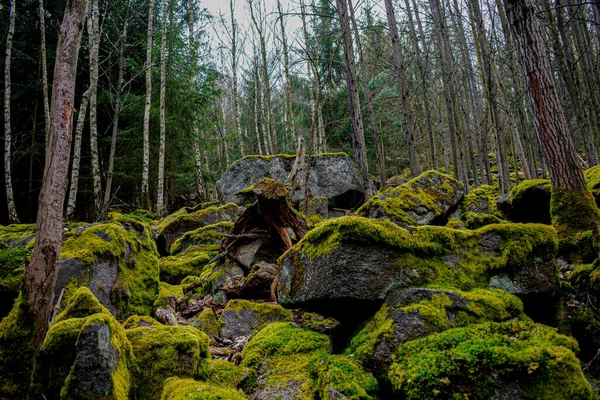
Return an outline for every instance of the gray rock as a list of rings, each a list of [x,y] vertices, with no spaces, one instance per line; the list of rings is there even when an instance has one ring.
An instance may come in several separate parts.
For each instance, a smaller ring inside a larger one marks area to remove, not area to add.
[[[354,164],[346,154],[330,154],[310,157],[306,162],[310,162],[309,189],[311,196],[327,198],[330,207],[353,209],[360,205],[364,196],[364,190],[362,180]],[[286,182],[294,160],[294,156],[279,155],[268,157],[248,156],[232,164],[216,184],[219,200],[224,203],[233,202],[239,205],[245,205],[254,200],[251,195],[238,193],[266,177]],[[305,197],[305,172],[303,168],[298,175],[298,184],[292,200],[296,203]]]
[[[221,327],[221,336],[227,339],[234,339],[237,337],[247,336],[256,331],[256,329],[273,322],[293,322],[293,317],[291,312],[276,304],[266,303],[256,303],[245,300],[231,300],[223,311],[221,317],[222,326]]]

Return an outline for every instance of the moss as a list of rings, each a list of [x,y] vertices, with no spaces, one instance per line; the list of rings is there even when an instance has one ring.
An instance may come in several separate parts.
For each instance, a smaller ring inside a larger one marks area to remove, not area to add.
[[[14,301],[18,296],[25,267],[25,259],[32,254],[30,250],[23,248],[5,248],[0,250],[0,294],[1,298],[0,313],[0,318],[4,317],[11,309]]]
[[[357,210],[356,215],[374,218],[384,218],[402,226],[414,226],[419,224],[411,210],[417,207],[428,210],[435,217],[441,216],[451,206],[455,203],[455,197],[464,190],[462,184],[450,176],[434,171],[427,171],[403,185],[387,189],[373,197]]]
[[[202,372],[198,378],[207,382],[213,385],[232,388],[239,388],[249,375],[249,371],[246,367],[239,366],[232,362],[224,360],[209,360]]]
[[[12,248],[15,247],[23,247],[32,239],[35,234],[35,230],[36,228],[35,224],[13,224],[6,226],[0,226],[0,243]]]
[[[215,224],[219,222],[226,221],[234,222],[235,215],[239,207],[233,203],[229,203],[222,206],[214,206],[199,210],[192,213],[174,213],[160,221],[155,228],[159,235],[163,235],[175,230],[183,229],[185,231],[191,230],[184,228],[191,227],[195,229],[200,226],[206,226]]]
[[[206,308],[189,322],[189,325],[194,327],[202,331],[210,336],[219,336],[222,323],[217,316],[212,308]]]
[[[199,250],[197,251],[186,251],[185,253],[172,256],[164,257],[159,260],[160,276],[161,281],[167,282],[173,284],[179,284],[183,278],[192,275],[200,275],[203,269],[208,263],[217,253],[216,251],[207,251]]]
[[[330,397],[329,387],[351,399],[375,399],[378,388],[377,380],[370,374],[365,372],[359,362],[347,356],[339,355],[322,355],[311,362],[308,369],[309,375],[315,383],[320,399],[335,399]]]
[[[195,377],[200,363],[210,357],[209,348],[209,338],[203,333],[191,327],[174,326],[159,326],[143,327],[127,330],[126,334],[132,345],[137,361],[134,377],[136,384],[134,392],[136,397],[151,400],[160,398],[165,380],[170,377],[191,378]]]
[[[499,191],[497,186],[487,185],[482,185],[473,189],[469,193],[465,195],[460,207],[462,215],[468,212],[474,212],[479,213],[490,214],[500,218],[502,216],[497,206],[497,201],[499,197]]]
[[[103,306],[102,306],[98,300],[87,287],[81,287],[70,297],[67,305],[63,312],[58,314],[55,320],[55,323],[72,318],[80,318],[89,316],[98,313],[102,313],[110,315],[110,312]]]
[[[159,282],[159,291],[158,296],[153,306],[154,308],[163,307],[167,307],[170,297],[174,297],[177,299],[183,296],[183,287],[180,285],[171,285],[165,282]]]
[[[555,329],[529,322],[512,322],[488,323],[453,329],[405,343],[397,349],[389,375],[390,382],[397,395],[407,399],[444,398],[457,398],[488,399],[493,395],[498,384],[517,383],[522,399],[592,399],[592,391],[582,372],[574,353],[577,349],[577,343],[571,338],[558,334]]]
[[[478,229],[482,227],[487,225],[507,223],[505,221],[492,214],[477,213],[469,211],[462,215],[463,221],[464,219],[465,228],[473,230]]]
[[[78,260],[87,265],[104,260],[111,260],[118,264],[119,270],[116,283],[112,289],[111,298],[117,309],[117,317],[123,319],[131,315],[149,315],[158,290],[158,255],[155,243],[151,238],[150,231],[147,225],[139,221],[129,220],[118,222],[111,222],[92,226],[86,229],[79,235],[66,240],[62,247],[61,258],[69,258]]]
[[[276,158],[289,159],[294,159],[296,158],[296,154],[278,154],[274,155],[267,155],[269,156],[261,155],[248,155],[242,158],[242,160],[255,159],[260,159],[266,161],[270,161]]]
[[[455,218],[451,218],[448,220],[448,224],[447,222],[446,227],[453,229],[462,229],[465,227],[463,222],[459,219]]]
[[[575,253],[585,251],[585,246],[581,245],[585,243],[584,232],[588,231],[600,221],[600,211],[596,205],[594,198],[588,191],[569,191],[553,187],[551,199],[551,210],[552,224],[556,229],[560,244],[560,250],[561,254]]]
[[[25,398],[29,387],[32,368],[33,349],[29,342],[34,330],[33,325],[33,320],[27,310],[27,305],[22,299],[22,294],[20,294],[16,301],[9,315],[4,318],[0,321],[0,378],[0,398],[14,399]]]
[[[127,320],[123,322],[123,329],[132,329],[140,327],[147,327],[157,325],[162,325],[158,321],[151,317],[147,316],[130,316]]]
[[[551,191],[551,185],[550,180],[544,179],[533,179],[523,181],[513,188],[511,190],[509,197],[509,201],[513,203],[521,201],[528,191],[535,188],[539,186],[543,187],[544,191],[549,192]]]
[[[180,238],[175,241],[171,247],[170,252],[171,255],[175,255],[183,251],[192,244],[201,245],[201,249],[208,251],[218,251],[222,240],[231,229],[233,226],[233,222],[228,221],[224,221],[216,224],[205,226],[186,233]]]
[[[303,327],[319,332],[323,333],[332,331],[340,327],[340,322],[332,318],[327,318],[319,314],[308,312],[302,312],[301,317],[302,320],[298,323]]]
[[[584,176],[586,180],[586,184],[587,188],[593,195],[596,200],[596,204],[600,204],[600,166],[595,166],[584,171]]]
[[[229,312],[233,312],[239,314],[245,310],[249,310],[255,313],[259,323],[259,326],[255,329],[260,329],[265,325],[274,321],[281,322],[292,322],[294,321],[292,313],[290,310],[284,308],[277,304],[252,302],[247,300],[239,300],[235,299],[228,302],[226,307],[223,311],[223,315]]]
[[[247,399],[243,392],[233,389],[210,384],[205,382],[199,382],[192,379],[183,379],[171,378],[166,381],[164,389],[160,400],[243,400]]]

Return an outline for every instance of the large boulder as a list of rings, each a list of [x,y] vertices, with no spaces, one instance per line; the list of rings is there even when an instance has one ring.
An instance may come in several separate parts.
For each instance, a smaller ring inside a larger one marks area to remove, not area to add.
[[[392,287],[405,288],[436,284],[449,285],[465,291],[474,288],[500,288],[517,295],[550,294],[554,286],[554,257],[557,247],[556,231],[550,226],[534,224],[505,224],[489,225],[476,231],[456,230],[444,227],[425,226],[418,228],[412,233],[390,222],[351,216],[325,221],[308,233],[304,239],[282,256],[278,287],[279,302],[285,306],[309,306],[315,311],[327,315],[347,308],[349,302],[376,300],[383,301]]]
[[[500,290],[477,289],[467,292],[447,289],[443,290],[420,288],[392,290],[383,306],[371,320],[352,340],[346,352],[351,353],[381,379],[386,379],[387,371],[392,362],[392,357],[397,347],[402,343],[452,328],[487,321],[504,321],[522,316],[523,306],[518,298]]]
[[[520,183],[511,190],[510,193],[499,198],[497,202],[498,207],[509,221],[524,223],[536,223],[551,224],[550,210],[551,190],[551,184],[549,180],[539,179],[535,180],[526,180]]]
[[[285,309],[277,304],[251,302],[246,300],[230,300],[222,313],[221,318],[222,324],[221,333],[224,338],[231,339],[241,336],[247,336],[269,323],[276,322],[293,322],[293,317],[291,311]]]
[[[364,196],[364,189],[362,180],[352,160],[344,153],[336,154],[323,154],[307,158],[307,163],[310,163],[309,188],[311,196],[327,198],[330,208],[354,209],[361,203]],[[294,161],[295,155],[277,155],[275,156],[248,156],[233,163],[221,178],[216,185],[219,200],[224,203],[232,202],[241,205],[246,205],[254,200],[252,193],[244,190],[266,177],[286,182]],[[301,169],[298,175],[298,184],[292,198],[296,203],[305,197],[305,169]]]
[[[166,383],[162,393],[161,400],[178,400],[182,399],[197,400],[246,400],[247,398],[242,391],[234,389],[197,381],[192,379],[187,379],[169,378]]]
[[[500,323],[493,322],[452,329],[402,344],[397,350],[388,376],[395,396],[406,400],[427,398],[444,399],[470,398],[477,399],[509,399],[514,400],[537,399],[559,399],[586,400],[594,398],[591,386],[584,376],[579,361],[576,357],[577,343],[574,339],[558,334],[555,329],[530,322],[509,321]]]
[[[457,206],[464,194],[464,186],[452,177],[435,171],[428,171],[400,186],[389,188],[377,194],[366,203],[357,211],[357,215],[377,219],[389,220],[402,227],[422,225],[440,224],[445,225],[447,217]]]

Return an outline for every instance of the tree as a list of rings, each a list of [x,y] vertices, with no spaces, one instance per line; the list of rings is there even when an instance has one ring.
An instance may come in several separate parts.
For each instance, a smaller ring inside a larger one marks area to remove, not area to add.
[[[90,68],[90,82],[89,107],[90,139],[92,174],[94,205],[94,217],[96,220],[100,219],[102,212],[101,177],[98,148],[97,117],[97,101],[99,68],[99,51],[101,34],[100,29],[100,11],[98,5],[98,0],[92,0],[91,11],[88,17],[89,52]]]
[[[4,168],[5,182],[9,219],[10,223],[19,223],[14,197],[12,184],[11,165],[12,144],[11,121],[11,71],[12,45],[15,28],[16,12],[16,0],[12,0],[10,4],[10,12],[9,27],[6,44],[5,72],[4,115],[5,138],[4,161]]]
[[[281,1],[277,0],[277,4],[281,31],[281,38],[284,63],[285,83],[285,94],[287,109],[287,119],[290,135],[289,134],[290,146],[292,148],[296,138],[296,133],[294,112],[292,98],[292,92],[289,59],[289,54],[286,34],[285,31],[284,16],[281,5]]]
[[[149,188],[149,169],[150,147],[150,134],[149,130],[152,86],[152,54],[153,34],[154,0],[149,0],[147,36],[145,69],[146,73],[146,84],[145,103],[143,123],[143,155],[142,178],[141,193],[142,199],[142,207],[150,209]]]
[[[162,25],[161,48],[160,89],[160,112],[159,119],[160,129],[158,171],[157,198],[156,213],[157,217],[162,218],[164,213],[164,176],[166,140],[165,102],[166,90],[166,62],[167,28],[168,0],[163,0],[163,14]]]
[[[50,127],[50,113],[48,95],[48,88],[46,43],[45,20],[45,10],[43,0],[39,0],[39,11],[38,9],[39,16],[41,40],[41,47],[40,51],[41,55],[41,61],[43,93],[45,130],[46,144],[47,145],[48,134]]]

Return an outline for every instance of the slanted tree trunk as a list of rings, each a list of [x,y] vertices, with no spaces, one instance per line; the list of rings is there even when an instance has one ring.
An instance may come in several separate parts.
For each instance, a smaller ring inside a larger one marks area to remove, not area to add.
[[[409,155],[411,172],[414,177],[420,173],[419,162],[414,143],[414,135],[416,126],[413,109],[408,96],[408,85],[406,81],[406,71],[399,38],[395,14],[391,0],[385,0],[385,4],[392,45],[392,49],[394,62],[394,66],[403,114],[405,138]]]
[[[277,3],[281,33],[282,48],[284,61],[285,83],[285,95],[289,121],[288,120],[290,147],[293,147],[296,137],[296,132],[294,110],[293,111],[292,93],[291,80],[289,62],[289,56],[287,40],[285,31],[284,18],[280,0],[278,0]]]
[[[5,138],[4,161],[4,165],[5,185],[7,198],[8,214],[10,223],[19,223],[13,192],[12,183],[11,165],[12,143],[11,120],[11,73],[12,45],[15,28],[16,12],[16,0],[11,0],[10,7],[9,26],[6,44],[5,72],[4,115]]]
[[[117,137],[121,103],[121,97],[124,71],[125,53],[125,46],[127,39],[127,30],[129,19],[129,8],[130,2],[128,0],[126,8],[125,17],[123,24],[123,29],[120,41],[119,56],[119,65],[118,78],[115,97],[114,113],[112,131],[111,143],[107,175],[106,186],[104,195],[103,210],[103,218],[106,218],[111,199],[112,182],[114,167],[114,161],[116,149],[116,141]]]
[[[48,134],[50,127],[50,112],[49,105],[48,84],[47,69],[46,52],[47,54],[46,46],[45,23],[45,9],[43,0],[39,0],[39,4],[38,8],[40,25],[41,43],[41,47],[40,51],[41,55],[42,79],[44,110],[45,134],[45,144],[48,145]]]
[[[168,0],[163,0],[162,36],[161,37],[161,58],[160,81],[160,110],[159,119],[160,129],[158,170],[157,189],[157,197],[156,214],[158,218],[162,218],[164,214],[164,173],[165,161],[166,139],[165,103],[166,89],[166,46],[167,26],[168,4]]]
[[[141,204],[143,208],[150,209],[151,207],[149,195],[149,162],[150,154],[149,131],[151,101],[152,85],[152,55],[153,33],[154,0],[149,0],[146,54],[145,73],[146,83],[145,104],[143,124],[143,164],[142,173],[141,196]]]
[[[348,5],[346,0],[336,0],[338,13],[342,32],[342,38],[345,62],[346,79],[350,112],[350,117],[352,128],[352,144],[354,156],[354,161],[361,173],[362,178],[365,191],[365,202],[371,197],[370,182],[366,153],[366,148],[364,136],[364,130],[355,69],[354,64],[354,56],[350,26]]]
[[[92,0],[91,12],[88,21],[88,34],[90,38],[90,48],[89,52],[90,62],[90,87],[91,89],[89,101],[89,109],[91,160],[94,203],[94,216],[95,220],[101,219],[102,209],[101,180],[101,175],[99,161],[98,145],[97,141],[98,137],[97,128],[97,97],[99,69],[99,49],[101,33],[100,30],[100,16],[98,4],[98,0]]]
[[[33,335],[30,339],[34,349],[34,359],[46,335],[48,328],[58,269],[58,263],[63,240],[62,221],[70,153],[70,145],[73,131],[72,127],[73,105],[78,55],[88,0],[69,0],[59,31],[59,38],[57,47],[51,106],[51,120],[49,136],[49,145],[46,155],[42,185],[39,199],[36,226],[37,226],[33,256],[24,273],[22,291],[26,309],[33,319],[34,328]]]

